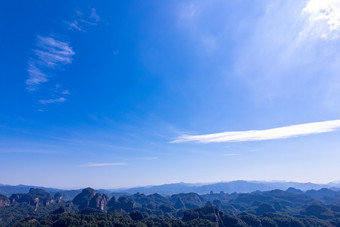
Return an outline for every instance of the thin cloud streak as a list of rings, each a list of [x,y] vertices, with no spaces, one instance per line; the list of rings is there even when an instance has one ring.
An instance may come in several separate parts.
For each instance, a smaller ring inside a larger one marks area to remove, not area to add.
[[[75,30],[83,32],[87,30],[85,28],[88,26],[97,26],[101,19],[97,12],[95,8],[91,8],[90,12],[84,13],[80,11],[76,11],[77,17],[77,18],[70,22],[71,21],[65,21],[65,22],[67,25],[69,30]]]
[[[62,68],[62,66],[66,65],[71,63],[73,59],[72,58],[75,53],[72,48],[68,42],[63,42],[55,39],[51,37],[44,37],[38,35],[37,38],[38,39],[37,44],[37,48],[32,51],[36,54],[34,58],[30,59],[27,71],[30,77],[26,80],[26,84],[29,90],[34,90],[34,86],[39,85],[48,81],[48,77],[46,71],[57,68]]]
[[[40,70],[35,64],[34,62],[30,62],[27,70],[29,75],[29,77],[26,81],[26,85],[30,86],[35,85],[39,85],[41,83],[47,82],[47,75]]]
[[[40,100],[39,101],[40,103],[44,105],[54,103],[61,103],[66,101],[67,100],[63,97],[59,97],[61,98],[54,99]]]
[[[46,37],[38,36],[38,42],[37,46],[40,48],[35,50],[34,51],[38,57],[45,65],[46,66],[52,68],[60,64],[64,65],[72,62],[72,57],[74,54],[74,52],[67,42],[62,42],[50,37]]]
[[[124,162],[120,163],[91,163],[82,165],[79,167],[98,167],[113,166],[121,166],[128,165],[128,163],[123,163]]]
[[[94,20],[95,22],[99,22],[100,20],[100,18],[98,14],[97,13],[95,8],[92,8],[91,11],[90,18]]]
[[[234,131],[218,133],[201,135],[183,135],[170,142],[172,143],[192,142],[203,143],[209,143],[232,142],[260,141],[267,140],[282,139],[300,136],[330,132],[334,131],[340,128],[340,120],[335,120],[331,121],[328,121],[312,123],[295,125],[264,130],[237,131]]]
[[[76,21],[70,22],[66,21],[65,23],[68,25],[68,29],[70,30],[74,30],[72,29],[80,31],[84,31],[79,25],[78,21],[74,20]]]

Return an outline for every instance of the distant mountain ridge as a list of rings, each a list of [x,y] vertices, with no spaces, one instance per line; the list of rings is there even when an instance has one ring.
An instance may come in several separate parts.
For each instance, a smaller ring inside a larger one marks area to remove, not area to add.
[[[54,188],[26,185],[15,185],[17,186],[0,184],[0,194],[7,196],[9,196],[13,194],[21,193],[22,194],[27,193],[29,192],[31,188],[41,189],[47,191],[45,192],[54,193],[59,192],[65,201],[71,200],[83,190],[81,189],[67,190]],[[119,196],[123,194],[124,193],[115,193],[111,191],[107,190],[99,189],[98,192],[112,196]]]
[[[248,193],[256,191],[267,191],[276,189],[285,190],[289,188],[295,188],[303,191],[312,190],[318,190],[322,188],[328,188],[337,190],[340,186],[339,184],[320,184],[310,183],[288,182],[272,182],[250,181],[245,181],[241,180],[237,181],[223,182],[201,185],[181,183],[167,184],[155,186],[137,187],[126,189],[117,189],[113,191],[119,192],[123,192],[131,194],[139,192],[139,193],[150,194],[156,193],[168,195],[178,193],[185,193],[194,192],[200,194],[205,194],[211,192],[218,192],[222,191],[226,193]]]
[[[0,194],[6,195],[10,195],[16,193],[28,193],[31,188],[37,188],[42,189],[46,191],[51,193],[60,191],[60,189],[46,187],[27,185],[21,185],[23,184],[17,185],[10,185],[0,184]]]
[[[110,195],[118,195],[139,193],[150,194],[159,193],[157,194],[169,195],[179,193],[185,193],[194,192],[200,194],[210,193],[211,191],[216,192],[235,193],[233,192],[242,193],[247,193],[257,191],[267,191],[276,189],[285,190],[292,188],[298,189],[303,191],[312,190],[318,190],[322,188],[326,188],[335,190],[339,190],[340,184],[334,182],[327,184],[304,183],[294,182],[277,182],[247,181],[239,180],[237,181],[223,182],[207,184],[198,184],[178,183],[141,187],[137,187],[122,189],[109,189],[105,190],[101,189],[97,190],[98,192]],[[28,193],[31,188],[39,188],[51,193],[60,192],[65,200],[70,200],[80,193],[82,189],[70,190],[66,190],[54,188],[25,185],[6,185],[0,184],[0,194],[8,196],[15,193]]]

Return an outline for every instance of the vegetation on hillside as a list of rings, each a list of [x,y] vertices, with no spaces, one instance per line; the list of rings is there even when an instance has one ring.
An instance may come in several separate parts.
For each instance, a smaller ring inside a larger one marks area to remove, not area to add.
[[[85,188],[70,201],[64,201],[60,192],[51,194],[41,189],[31,188],[28,193],[13,194],[9,198],[0,194],[0,226],[340,226],[340,192],[327,189],[304,191],[291,188],[285,191],[281,190],[247,193],[234,193],[230,194],[222,192],[201,195],[194,193],[183,193],[166,196],[158,194],[147,195],[139,193],[111,198],[90,188]]]

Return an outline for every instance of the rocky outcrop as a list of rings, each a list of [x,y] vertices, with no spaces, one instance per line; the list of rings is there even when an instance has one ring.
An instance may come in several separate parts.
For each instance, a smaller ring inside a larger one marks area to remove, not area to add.
[[[88,207],[91,200],[96,194],[95,190],[91,188],[86,188],[82,190],[82,192],[75,197],[72,202],[73,202],[73,204],[78,206],[80,210],[84,209],[84,208]]]
[[[115,196],[114,196],[108,201],[107,206],[107,207],[111,208],[115,206],[117,204],[117,200]]]
[[[9,198],[4,195],[0,194],[0,207],[10,206],[8,205],[10,205],[10,201]]]
[[[49,193],[44,190],[35,188],[31,188],[28,194],[32,196],[33,197],[36,204],[42,203],[41,204],[41,205],[46,206],[50,205],[49,204],[54,202],[51,197],[50,193]]]
[[[60,192],[58,192],[54,194],[53,199],[56,203],[58,203],[62,202],[63,197],[62,196]]]
[[[89,207],[98,209],[103,210],[104,210],[109,200],[109,198],[105,195],[106,194],[102,195],[98,193],[91,199],[91,200],[89,204]]]
[[[179,193],[181,194],[172,195],[170,199],[175,204],[175,208],[181,208],[192,209],[201,207],[205,204],[204,199],[200,197],[197,193]]]
[[[132,212],[133,210],[137,205],[135,201],[131,198],[127,196],[123,196],[119,197],[118,201],[117,202],[115,197],[112,197],[110,201],[109,201],[107,205],[110,211],[117,210],[123,210],[127,212]]]
[[[54,200],[52,200],[51,195],[47,192],[41,189],[32,188],[28,191],[30,192],[25,194],[20,193],[11,195],[11,196],[9,199],[11,204],[16,203],[27,203],[30,205],[35,206],[35,210],[37,210],[39,206],[48,206],[49,204],[54,202]]]
[[[19,193],[17,194],[12,194],[9,199],[11,204],[16,203],[14,202],[21,203],[27,203],[31,205],[35,205],[35,203],[34,199],[31,195],[27,194],[23,194]]]
[[[109,200],[109,198],[105,195],[99,194],[101,193],[96,193],[96,191],[94,189],[90,188],[86,188],[72,200],[73,204],[78,206],[80,210],[81,210],[85,208],[92,208],[102,210],[104,210]]]

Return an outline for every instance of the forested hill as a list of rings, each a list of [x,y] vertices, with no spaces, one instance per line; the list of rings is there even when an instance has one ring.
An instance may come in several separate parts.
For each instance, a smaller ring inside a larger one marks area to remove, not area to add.
[[[111,226],[115,224],[122,226],[163,226],[170,223],[174,226],[270,226],[340,226],[340,191],[325,189],[303,191],[293,188],[282,190],[259,191],[250,193],[226,193],[222,191],[217,193],[212,192],[200,195],[196,193],[182,193],[165,196],[158,194],[145,195],[139,192],[131,195],[113,196],[103,194],[91,188],[85,188],[70,201],[65,201],[60,192],[50,193],[42,189],[31,188],[28,193],[17,193],[10,196],[0,195],[0,226],[61,226],[63,222],[65,226],[99,226]]]

